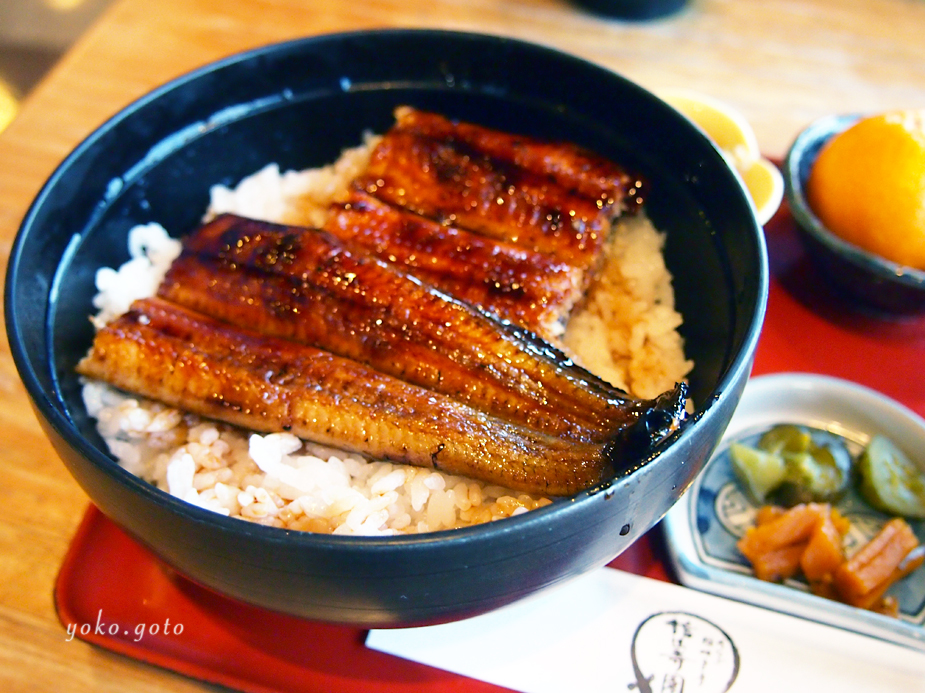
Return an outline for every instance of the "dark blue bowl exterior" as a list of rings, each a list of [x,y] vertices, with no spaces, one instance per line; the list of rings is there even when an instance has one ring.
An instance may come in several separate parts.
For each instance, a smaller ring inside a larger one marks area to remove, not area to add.
[[[837,291],[866,310],[892,316],[913,315],[925,312],[925,272],[904,267],[863,250],[843,240],[829,231],[813,212],[806,197],[806,183],[813,165],[820,151],[829,139],[857,122],[862,116],[853,114],[826,117],[815,122],[797,137],[786,156],[784,168],[785,192],[791,212],[797,222],[801,237],[808,252],[820,271]]]
[[[661,19],[674,14],[682,10],[689,0],[573,0],[574,4],[595,14],[605,17],[619,20],[642,21]]]
[[[162,87],[115,116],[75,150],[48,181],[25,218],[13,248],[6,283],[7,328],[14,359],[43,426],[71,473],[99,508],[186,577],[229,596],[270,609],[319,620],[382,627],[442,622],[480,614],[609,562],[657,522],[687,488],[722,436],[749,373],[767,296],[767,263],[763,238],[741,186],[708,140],[656,98],[609,71],[548,49],[503,38],[437,31],[383,31],[318,37],[272,46],[225,60]],[[360,143],[364,131],[385,131],[399,104],[409,104],[500,128],[575,141],[642,171],[654,183],[647,209],[655,224],[668,232],[665,255],[672,272],[689,356],[698,363],[689,381],[699,411],[653,458],[605,486],[503,522],[429,535],[386,538],[330,537],[257,526],[204,511],[162,493],[120,468],[108,455],[82,405],[74,366],[93,339],[89,321],[95,269],[127,260],[126,231],[137,223],[157,221],[178,235],[194,227],[207,204],[210,185],[233,182],[274,160],[285,170],[332,162],[343,148]]]

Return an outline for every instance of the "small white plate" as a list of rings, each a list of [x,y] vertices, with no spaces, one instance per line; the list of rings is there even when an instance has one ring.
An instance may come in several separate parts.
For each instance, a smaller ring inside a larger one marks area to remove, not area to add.
[[[826,376],[790,373],[751,378],[718,449],[691,488],[670,511],[663,522],[670,556],[682,585],[925,650],[925,568],[921,568],[893,586],[889,593],[899,600],[900,617],[892,618],[812,595],[803,581],[794,578],[781,585],[758,580],[734,544],[752,522],[756,508],[749,502],[735,481],[727,453],[731,441],[748,441],[777,423],[793,423],[824,430],[843,438],[850,452],[856,456],[874,433],[883,433],[925,469],[925,421],[916,413],[880,393],[857,384]],[[868,507],[852,489],[834,505],[851,520],[852,530],[847,541],[862,542],[874,534],[888,517]],[[925,521],[909,521],[921,542],[925,543]]]

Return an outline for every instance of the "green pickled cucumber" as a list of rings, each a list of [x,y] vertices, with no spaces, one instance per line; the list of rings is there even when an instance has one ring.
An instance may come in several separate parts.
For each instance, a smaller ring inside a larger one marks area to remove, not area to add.
[[[821,445],[807,427],[791,424],[779,424],[766,431],[754,447],[734,442],[730,447],[730,457],[736,477],[753,503],[762,504],[767,501],[788,507],[801,503],[834,501],[843,494],[850,484],[852,473],[852,460],[847,448],[834,439]]]
[[[851,456],[845,448],[837,445],[819,445],[813,442],[806,451],[785,453],[783,457],[785,468],[784,478],[779,486],[771,494],[775,502],[788,507],[801,503],[818,502],[830,502],[839,498],[847,489],[850,484],[852,463]]]
[[[773,427],[763,434],[758,443],[758,448],[774,454],[797,453],[808,452],[812,445],[812,437],[809,429],[793,424],[781,424]]]
[[[917,519],[925,519],[925,469],[916,464],[890,440],[880,435],[874,435],[858,460],[859,490],[862,496],[871,506],[888,514]]]
[[[785,472],[785,466],[784,461],[779,455],[738,443],[731,443],[730,448],[730,460],[735,476],[751,501],[759,505],[763,503],[770,492],[777,488],[784,478]]]

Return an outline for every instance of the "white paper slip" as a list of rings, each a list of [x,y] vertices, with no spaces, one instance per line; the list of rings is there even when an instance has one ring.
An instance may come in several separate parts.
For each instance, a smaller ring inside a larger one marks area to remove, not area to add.
[[[925,693],[925,653],[862,635],[606,567],[489,614],[450,624],[418,628],[369,631],[367,647],[525,693],[602,692],[638,691],[642,693],[771,693],[790,692]]]

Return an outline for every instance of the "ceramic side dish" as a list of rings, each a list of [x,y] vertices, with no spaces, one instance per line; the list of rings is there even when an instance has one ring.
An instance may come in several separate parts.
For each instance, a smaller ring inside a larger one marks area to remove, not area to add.
[[[925,570],[918,570],[892,586],[890,593],[899,600],[900,616],[896,619],[812,595],[804,581],[794,578],[782,584],[765,582],[753,577],[750,566],[734,544],[753,522],[756,509],[736,481],[729,460],[729,444],[736,441],[751,444],[769,427],[782,423],[800,424],[843,439],[851,455],[857,455],[875,433],[884,434],[925,468],[925,421],[909,409],[871,389],[836,378],[806,374],[774,374],[750,379],[740,404],[718,449],[690,490],[668,514],[664,524],[672,561],[683,584],[688,586],[925,650]],[[846,540],[858,546],[875,534],[888,516],[873,510],[853,488],[834,505],[851,520],[852,529]],[[908,521],[921,541],[925,543],[925,521]]]
[[[812,165],[825,142],[860,119],[861,115],[838,115],[823,118],[815,122],[798,135],[787,154],[783,171],[786,197],[808,252],[833,287],[852,302],[871,310],[892,315],[917,315],[925,311],[925,272],[889,261],[843,240],[828,230],[814,214],[807,201],[805,187]]]

